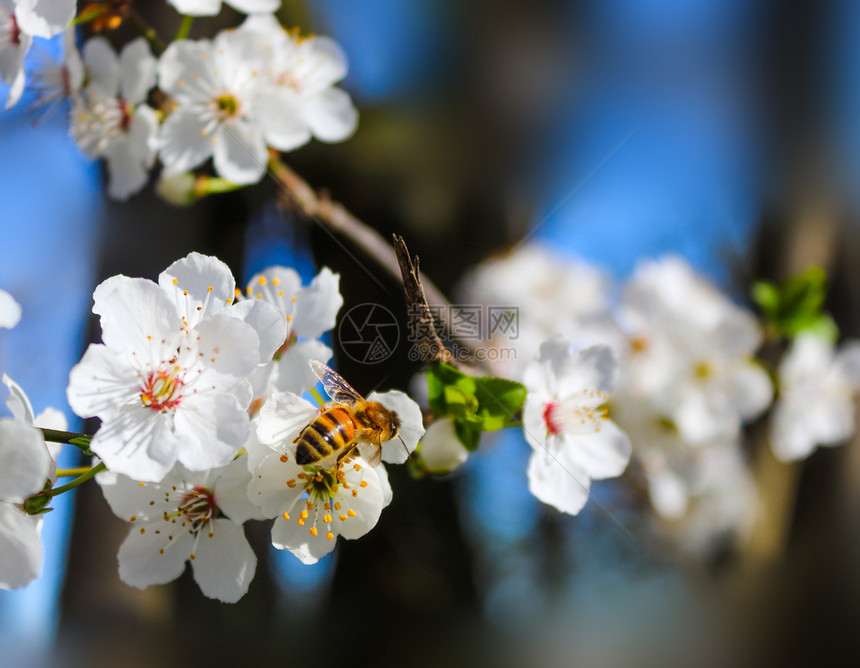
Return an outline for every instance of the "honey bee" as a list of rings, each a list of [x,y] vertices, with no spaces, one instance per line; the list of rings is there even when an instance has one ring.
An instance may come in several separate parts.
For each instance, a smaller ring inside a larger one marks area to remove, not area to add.
[[[378,402],[366,400],[337,373],[319,360],[311,359],[310,366],[323,385],[334,404],[311,421],[293,442],[297,444],[296,451],[296,462],[300,465],[317,465],[329,469],[355,450],[374,468],[381,462],[382,443],[399,436],[400,420],[396,413]],[[408,456],[408,449],[400,437]]]

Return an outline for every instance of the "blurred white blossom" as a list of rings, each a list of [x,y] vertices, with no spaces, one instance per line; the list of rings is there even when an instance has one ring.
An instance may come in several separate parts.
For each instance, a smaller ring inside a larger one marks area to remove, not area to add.
[[[156,62],[145,39],[139,38],[126,45],[118,58],[108,40],[96,36],[86,43],[83,50],[83,58],[87,74],[87,85],[74,99],[71,134],[79,146],[89,157],[106,159],[109,175],[108,193],[113,198],[123,200],[142,189],[149,179],[149,171],[156,159],[159,125],[155,111],[144,103],[150,90],[155,84]]]
[[[222,0],[168,0],[180,13],[191,16],[213,16],[219,13],[222,7]],[[225,0],[227,4],[239,11],[249,14],[261,12],[272,12],[278,10],[281,4],[281,0]]]
[[[0,328],[12,329],[20,322],[22,311],[20,304],[16,301],[12,295],[4,290],[0,289]]]
[[[848,439],[855,431],[855,395],[860,386],[860,342],[852,341],[845,343],[837,353],[833,345],[813,334],[800,334],[792,343],[779,367],[779,397],[771,417],[770,432],[772,450],[781,461],[797,460],[808,456],[819,446],[834,446]]]

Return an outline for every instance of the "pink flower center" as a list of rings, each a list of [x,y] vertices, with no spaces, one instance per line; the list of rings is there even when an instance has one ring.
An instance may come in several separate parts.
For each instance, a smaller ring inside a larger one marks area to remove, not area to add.
[[[118,101],[118,106],[120,113],[119,129],[122,131],[126,131],[129,129],[131,121],[131,106],[125,99],[121,98]]]
[[[16,18],[13,13],[10,17],[9,32],[9,40],[11,44],[16,46],[20,45],[21,31],[17,23]]]
[[[204,524],[214,519],[217,509],[216,497],[212,489],[197,485],[186,492],[183,496],[177,509],[179,514],[184,515],[186,520],[190,522],[192,526],[192,530],[197,530]]]
[[[553,418],[553,411],[556,406],[555,402],[549,401],[551,402],[546,403],[543,413],[543,417],[548,434],[553,435],[557,435],[561,433],[561,427]]]
[[[179,406],[183,397],[182,393],[183,381],[176,376],[177,366],[169,373],[162,370],[151,372],[145,382],[140,395],[143,405],[155,411],[162,411],[173,410]]]

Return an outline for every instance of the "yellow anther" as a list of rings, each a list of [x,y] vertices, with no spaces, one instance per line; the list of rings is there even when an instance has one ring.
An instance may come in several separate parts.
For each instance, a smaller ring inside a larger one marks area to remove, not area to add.
[[[357,498],[358,494],[357,490],[353,489],[352,492],[352,496]]]
[[[187,296],[188,295],[188,291],[186,290],[184,290],[183,293],[184,296]]]
[[[334,509],[336,510],[340,510],[341,508],[341,504],[338,502],[337,501],[334,505]]]
[[[178,279],[174,278],[173,280],[173,284],[176,285],[178,284]]]
[[[260,276],[258,280],[259,285],[263,285],[267,284],[267,280],[264,276]]]
[[[358,464],[355,464],[353,467],[356,472],[360,471],[362,467]]]
[[[287,480],[286,483],[289,488],[293,488],[296,486],[296,482],[295,479],[289,479],[291,480]]]
[[[309,528],[309,531],[312,536],[316,537],[318,534],[317,528],[315,526]]]
[[[348,516],[351,517],[356,517],[357,515],[357,514],[353,509],[349,509],[347,513]]]
[[[323,519],[324,521],[324,523],[329,524],[331,523],[332,519],[330,514],[325,514]]]
[[[367,482],[366,480],[362,480],[360,483],[360,487],[364,488],[365,487],[366,487],[368,483]]]
[[[332,510],[331,509],[331,505],[330,502],[325,502],[324,505],[324,509],[328,511]]]
[[[329,540],[333,540],[334,538],[334,537],[333,533],[329,531],[326,535],[326,538]]]
[[[284,454],[280,456],[280,460],[281,462],[286,463],[288,460],[288,456],[285,454]]]
[[[145,528],[143,527],[141,527],[140,532],[142,534],[146,533],[145,532]]]
[[[280,282],[279,278],[275,277],[273,277],[272,281],[273,285],[277,286],[281,283]]]
[[[286,512],[284,512],[283,515],[284,519],[288,521],[290,520],[290,517],[288,513]]]
[[[302,519],[306,519],[308,517],[308,513],[307,510],[302,510],[300,514],[300,516]]]
[[[143,482],[139,482],[139,486],[143,487],[146,484]]]
[[[163,554],[164,553],[164,549],[162,548],[159,549],[159,554]]]
[[[132,522],[136,521],[136,517],[137,516],[133,515],[131,516],[130,517],[130,521]]]
[[[297,522],[299,526],[304,526],[305,522],[306,521],[302,518],[298,518]]]
[[[192,560],[196,559],[196,555],[193,553],[192,552],[189,556],[190,559]]]
[[[347,517],[347,515],[345,514],[341,514],[339,517],[340,520],[342,521],[346,521]]]
[[[209,532],[208,534],[208,538],[210,538],[210,539],[214,537],[214,533],[213,532]]]

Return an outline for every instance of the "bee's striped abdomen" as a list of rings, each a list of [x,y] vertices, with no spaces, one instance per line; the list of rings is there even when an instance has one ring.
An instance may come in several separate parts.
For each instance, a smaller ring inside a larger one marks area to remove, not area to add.
[[[336,406],[318,416],[305,427],[297,439],[296,462],[300,465],[313,464],[352,444],[355,438],[356,426],[350,411],[340,406]]]

